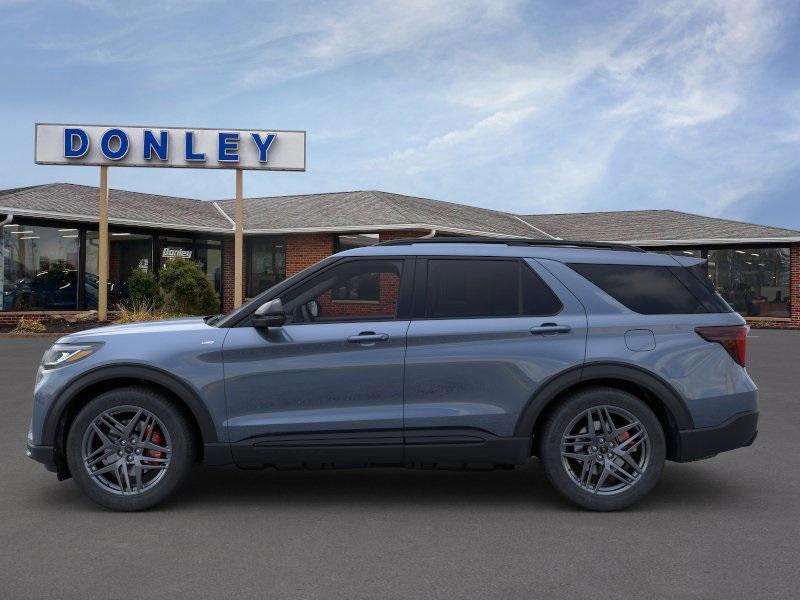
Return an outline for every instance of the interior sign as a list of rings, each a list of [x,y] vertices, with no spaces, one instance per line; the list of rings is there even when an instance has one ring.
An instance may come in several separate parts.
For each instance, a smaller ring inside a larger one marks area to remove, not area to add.
[[[192,255],[192,251],[187,249],[179,248],[164,247],[162,253],[162,258],[178,258],[182,259],[187,260],[191,259]]]
[[[130,166],[196,168],[224,168],[299,171],[305,171],[306,140],[304,131],[250,130],[83,125],[36,123],[35,134],[35,163],[42,164],[97,166]]]

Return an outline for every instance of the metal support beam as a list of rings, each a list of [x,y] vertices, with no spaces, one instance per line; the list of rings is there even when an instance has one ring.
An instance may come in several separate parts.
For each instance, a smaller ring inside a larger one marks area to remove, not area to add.
[[[243,303],[243,268],[244,264],[243,249],[243,236],[244,218],[243,195],[243,171],[236,168],[235,226],[234,263],[234,307],[237,308]]]
[[[108,287],[109,265],[109,234],[108,221],[109,199],[107,166],[100,166],[99,207],[99,240],[98,263],[98,298],[97,302],[98,320],[102,322],[108,320]]]

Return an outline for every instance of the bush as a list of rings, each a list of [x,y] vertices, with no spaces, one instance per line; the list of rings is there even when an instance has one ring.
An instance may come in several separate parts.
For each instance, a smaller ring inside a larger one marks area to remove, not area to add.
[[[137,301],[131,300],[126,304],[119,303],[118,308],[118,314],[115,323],[120,324],[162,320],[168,316],[162,311],[155,308],[152,303],[145,300]]]
[[[37,319],[33,318],[21,317],[16,326],[11,332],[13,334],[41,333],[46,331],[45,326]]]
[[[164,307],[167,312],[194,315],[216,314],[219,310],[219,299],[198,263],[177,259],[172,259],[160,270],[160,285],[164,300]]]
[[[128,294],[131,307],[138,306],[148,306],[152,309],[157,309],[163,304],[158,282],[152,273],[138,269],[134,269],[127,281],[128,287]]]

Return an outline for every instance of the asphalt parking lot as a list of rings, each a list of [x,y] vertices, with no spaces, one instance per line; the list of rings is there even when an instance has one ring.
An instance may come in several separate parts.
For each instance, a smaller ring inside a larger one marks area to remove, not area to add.
[[[750,370],[761,391],[761,425],[756,445],[695,464],[667,464],[662,482],[646,501],[622,513],[594,514],[567,506],[549,487],[537,462],[516,471],[471,472],[380,470],[321,472],[242,471],[232,468],[197,468],[191,481],[172,502],[144,514],[116,514],[100,509],[81,496],[71,480],[62,483],[24,455],[33,377],[38,360],[52,338],[0,339],[0,396],[4,417],[0,422],[0,598],[322,598],[326,599],[583,598],[800,598],[800,420],[800,332],[754,330],[750,342]]]

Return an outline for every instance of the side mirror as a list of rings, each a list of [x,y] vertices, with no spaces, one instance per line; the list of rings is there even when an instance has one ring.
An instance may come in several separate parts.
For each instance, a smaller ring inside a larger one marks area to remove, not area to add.
[[[255,312],[251,323],[253,327],[259,328],[280,327],[285,323],[286,318],[280,298],[276,298],[261,305]]]

